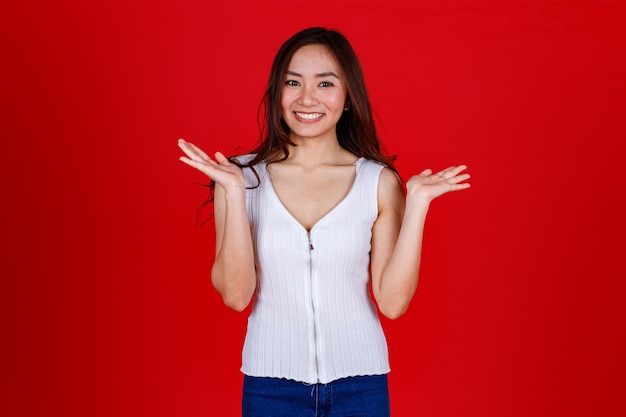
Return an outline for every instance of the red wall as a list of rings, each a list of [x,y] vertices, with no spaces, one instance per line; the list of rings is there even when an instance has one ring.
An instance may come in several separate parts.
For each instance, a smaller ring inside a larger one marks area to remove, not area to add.
[[[273,55],[282,41],[305,26],[322,25],[343,30],[359,53],[387,149],[399,155],[398,165],[405,178],[424,169],[466,163],[473,177],[471,190],[436,200],[428,219],[420,285],[408,315],[395,322],[383,321],[390,345],[392,404],[394,416],[602,416],[626,414],[624,395],[625,351],[624,181],[622,145],[626,139],[626,8],[621,1],[467,0],[282,2],[278,1],[127,1],[88,2],[66,1],[13,2],[0,7],[2,62],[0,66],[2,231],[2,363],[1,416],[237,416],[242,378],[238,370],[246,316],[225,309],[208,279],[213,250],[212,225],[195,230],[195,209],[205,196],[199,175],[178,161],[177,137],[184,137],[208,149],[232,153],[257,143],[256,112]]]

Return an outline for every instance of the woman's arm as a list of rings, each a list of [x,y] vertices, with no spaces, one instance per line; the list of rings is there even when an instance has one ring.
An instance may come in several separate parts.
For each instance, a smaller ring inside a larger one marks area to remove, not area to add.
[[[469,178],[469,174],[460,174],[467,168],[464,166],[448,168],[434,175],[429,169],[411,178],[407,183],[406,199],[401,185],[395,174],[390,169],[384,169],[381,175],[378,192],[379,208],[379,216],[373,228],[371,262],[373,293],[382,314],[391,319],[397,318],[405,313],[414,294],[418,283],[424,225],[427,213],[432,200],[448,192],[469,188],[469,183],[461,183]]]
[[[255,290],[256,282],[252,241],[246,209],[246,200],[245,177],[241,169],[227,160],[222,153],[217,152],[214,160],[196,146],[181,139],[178,145],[188,157],[181,157],[180,160],[206,174],[211,180],[215,181],[214,206],[214,215],[216,235],[216,255],[211,274],[213,286],[221,295],[226,305],[237,311],[243,311],[249,303]]]

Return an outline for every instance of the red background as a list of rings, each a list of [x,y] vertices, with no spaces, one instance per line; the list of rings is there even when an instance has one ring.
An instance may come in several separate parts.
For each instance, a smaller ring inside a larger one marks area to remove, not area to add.
[[[0,415],[9,416],[236,416],[239,412],[241,376],[238,370],[246,316],[226,310],[208,279],[213,253],[212,225],[196,230],[194,210],[205,197],[200,175],[178,161],[177,137],[228,153],[254,146],[257,140],[256,111],[274,54],[281,42],[301,28],[322,24],[347,34],[361,58],[381,134],[389,152],[399,154],[398,165],[404,177],[424,169],[466,163],[472,175],[472,189],[436,201],[428,218],[420,286],[408,314],[396,322],[383,321],[390,345],[392,413],[396,416],[552,416],[625,415],[625,307],[623,142],[626,138],[626,9],[622,1],[466,0],[281,2],[277,1],[84,1],[14,1],[0,7],[2,58],[0,88],[2,149],[0,155],[2,210],[2,345]]]

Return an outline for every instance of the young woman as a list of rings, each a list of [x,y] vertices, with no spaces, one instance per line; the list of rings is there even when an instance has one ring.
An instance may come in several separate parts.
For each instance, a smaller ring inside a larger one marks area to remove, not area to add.
[[[254,298],[243,351],[242,371],[244,375],[243,416],[389,416],[387,345],[376,310],[392,320],[405,313],[417,287],[424,222],[431,201],[445,193],[468,188],[466,166],[454,166],[434,174],[429,169],[408,179],[405,192],[389,157],[382,156],[360,64],[349,42],[339,32],[313,27],[296,34],[282,45],[274,60],[262,105],[264,121],[261,144],[251,154],[231,159],[218,152],[212,158],[196,146],[181,139],[178,144],[185,154],[180,160],[204,173],[215,183],[213,202],[216,231],[216,256],[212,271],[212,282],[228,307],[242,312]]]

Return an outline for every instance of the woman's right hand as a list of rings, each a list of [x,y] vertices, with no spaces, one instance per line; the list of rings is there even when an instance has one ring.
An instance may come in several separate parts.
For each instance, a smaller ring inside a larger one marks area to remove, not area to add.
[[[186,155],[179,158],[184,163],[200,171],[209,177],[213,181],[221,186],[226,190],[238,189],[245,189],[245,177],[242,169],[228,161],[228,159],[220,152],[215,152],[215,159],[211,159],[206,153],[192,143],[188,142],[183,139],[178,139],[178,145]]]

